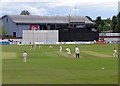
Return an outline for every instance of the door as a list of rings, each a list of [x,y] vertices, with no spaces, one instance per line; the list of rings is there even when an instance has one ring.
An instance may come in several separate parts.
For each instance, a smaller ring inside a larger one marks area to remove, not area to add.
[[[13,32],[13,37],[16,37],[16,32]]]

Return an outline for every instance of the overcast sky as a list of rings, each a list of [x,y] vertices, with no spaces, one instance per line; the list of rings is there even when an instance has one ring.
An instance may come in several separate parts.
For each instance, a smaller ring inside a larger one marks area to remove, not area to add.
[[[118,3],[120,0],[1,0],[0,5],[0,17],[4,15],[19,15],[22,10],[27,10],[33,15],[40,15],[44,16],[45,15],[49,16],[60,15],[68,16],[69,15],[73,15],[74,17],[75,13],[75,9],[74,9],[76,6],[76,15],[79,16],[89,16],[93,18],[94,20],[97,16],[101,16],[103,18],[109,18],[109,17],[111,18],[112,16],[117,14],[118,12]]]

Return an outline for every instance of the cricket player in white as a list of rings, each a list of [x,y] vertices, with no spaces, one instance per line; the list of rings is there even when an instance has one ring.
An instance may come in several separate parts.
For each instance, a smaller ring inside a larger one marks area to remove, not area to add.
[[[67,54],[70,55],[71,55],[70,49],[68,48],[66,48]]]
[[[51,46],[50,44],[49,48],[53,48],[52,44]]]
[[[60,44],[60,46],[59,49],[60,47],[60,52],[62,52],[62,46]]]
[[[113,54],[114,55],[112,56],[117,57],[117,51],[114,47]]]
[[[79,55],[80,51],[78,47],[76,46],[75,50],[76,56],[76,58],[79,58]]]
[[[25,62],[26,64],[27,55],[26,51],[24,51],[23,56],[23,62]]]

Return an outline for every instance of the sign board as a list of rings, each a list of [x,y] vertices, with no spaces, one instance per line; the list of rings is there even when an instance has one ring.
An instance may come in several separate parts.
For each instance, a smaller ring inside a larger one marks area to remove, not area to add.
[[[30,25],[30,30],[38,30],[39,29],[39,25]]]

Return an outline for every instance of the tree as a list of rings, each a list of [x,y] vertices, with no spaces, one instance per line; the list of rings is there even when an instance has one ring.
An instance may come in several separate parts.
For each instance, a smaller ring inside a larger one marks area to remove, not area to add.
[[[117,16],[117,24],[116,24],[114,32],[120,32],[120,11]]]
[[[110,30],[110,24],[106,22],[105,21],[105,25],[103,27],[103,31],[107,31]]]
[[[99,32],[103,31],[103,28],[101,24],[97,26],[99,27],[98,28]]]
[[[120,22],[120,11],[117,16],[118,22]]]
[[[2,26],[0,26],[0,35],[4,36],[8,34],[7,33],[6,29]]]
[[[106,22],[110,24],[111,23],[111,19],[109,17],[108,19],[107,17]]]
[[[98,27],[100,25],[102,20],[100,16],[99,15],[96,19],[96,21],[95,21]]]
[[[103,26],[104,26],[106,22],[103,20],[102,19],[100,24]]]
[[[120,22],[118,23],[117,24],[115,28],[114,32],[120,32]]]
[[[114,15],[112,18],[112,22],[111,27],[113,31],[114,33],[116,28],[117,22],[117,17]]]
[[[21,11],[20,15],[30,15],[30,12],[26,11],[28,10],[24,10],[22,11]]]

